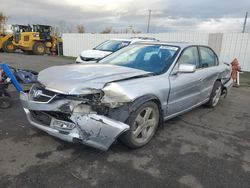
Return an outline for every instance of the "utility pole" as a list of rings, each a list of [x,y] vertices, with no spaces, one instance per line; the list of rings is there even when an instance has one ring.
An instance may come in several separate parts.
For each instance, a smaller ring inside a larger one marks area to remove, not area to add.
[[[147,33],[149,33],[150,25],[151,13],[151,9],[149,9],[148,22],[147,29]]]
[[[248,13],[247,11],[245,17],[244,21],[242,33],[245,33],[246,24],[247,22]]]

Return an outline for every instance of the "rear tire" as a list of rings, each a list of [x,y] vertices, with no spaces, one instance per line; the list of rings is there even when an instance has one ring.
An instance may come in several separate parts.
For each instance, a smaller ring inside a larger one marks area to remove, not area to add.
[[[209,101],[208,101],[206,105],[210,108],[214,108],[218,103],[220,99],[222,90],[222,85],[220,81],[216,81],[214,84],[212,91],[210,95]]]
[[[136,111],[131,113],[127,121],[126,122],[129,126],[130,124],[130,129],[120,136],[120,139],[122,143],[131,148],[138,148],[143,146],[150,142],[156,131],[157,130],[160,118],[160,114],[158,106],[152,101],[149,101],[140,106]]]
[[[38,43],[35,43],[32,49],[32,50],[35,55],[44,55],[46,52],[46,48],[45,44],[41,42],[36,42]]]
[[[11,53],[15,52],[16,48],[16,46],[11,42],[13,41],[8,40],[4,42],[3,45],[3,51],[7,53]]]

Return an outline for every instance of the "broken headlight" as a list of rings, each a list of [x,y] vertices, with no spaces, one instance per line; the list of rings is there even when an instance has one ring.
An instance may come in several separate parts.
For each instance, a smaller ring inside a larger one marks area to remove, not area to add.
[[[66,99],[75,100],[93,103],[98,103],[101,99],[103,95],[103,93],[99,92],[101,93],[90,94],[74,95],[68,95],[64,96]]]

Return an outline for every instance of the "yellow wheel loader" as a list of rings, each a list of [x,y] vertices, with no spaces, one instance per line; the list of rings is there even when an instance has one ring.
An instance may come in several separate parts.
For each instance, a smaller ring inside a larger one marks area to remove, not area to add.
[[[45,54],[46,53],[56,53],[57,49],[57,44],[62,40],[56,36],[51,34],[52,32],[52,27],[47,25],[33,25],[32,28],[32,32],[22,32],[18,34],[15,34],[14,37],[13,44],[26,53],[30,54],[41,55]]]
[[[25,25],[12,25],[11,29],[13,33],[14,34],[8,34],[4,33],[0,34],[0,50],[5,52],[10,53],[14,52],[16,50],[16,46],[12,43],[14,35],[19,33],[25,31],[29,30],[29,27]]]
[[[1,35],[0,36],[0,50],[6,52],[10,53],[15,51],[16,49],[16,48],[13,44],[12,42],[13,34],[3,34]]]

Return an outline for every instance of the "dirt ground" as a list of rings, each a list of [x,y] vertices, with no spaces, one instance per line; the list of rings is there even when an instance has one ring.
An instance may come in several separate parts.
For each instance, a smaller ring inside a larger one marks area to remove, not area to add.
[[[148,145],[140,149],[130,150],[118,142],[114,143],[108,152],[104,152],[81,145],[72,144],[57,139],[31,126],[27,121],[18,99],[18,93],[12,92],[14,103],[12,108],[5,110],[0,110],[0,187],[29,187],[33,188],[42,187],[146,187],[188,187],[197,188],[250,187],[250,90],[246,88],[233,88],[227,99],[222,99],[216,108],[210,109],[202,106],[185,114],[166,122],[164,126],[159,129],[156,135]],[[21,54],[9,54],[1,53],[0,61],[5,61],[14,66],[36,70],[41,70],[49,66],[73,63],[74,59],[44,56],[28,56]]]

